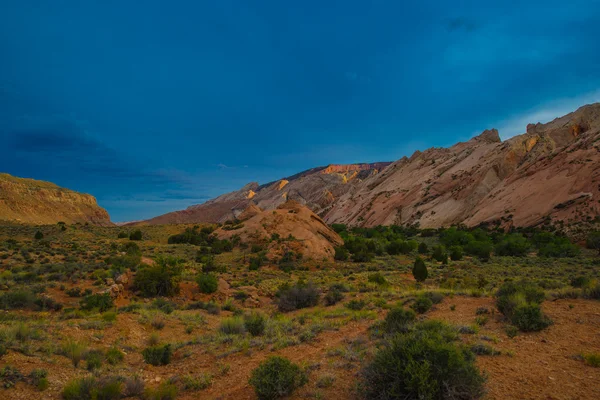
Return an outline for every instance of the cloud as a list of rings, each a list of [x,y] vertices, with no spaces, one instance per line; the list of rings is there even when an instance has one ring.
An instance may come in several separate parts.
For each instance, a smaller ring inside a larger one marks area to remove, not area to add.
[[[499,123],[499,132],[503,140],[507,139],[526,132],[526,126],[530,123],[546,123],[574,111],[583,105],[600,102],[600,89],[580,96],[564,98],[544,104],[513,116]]]

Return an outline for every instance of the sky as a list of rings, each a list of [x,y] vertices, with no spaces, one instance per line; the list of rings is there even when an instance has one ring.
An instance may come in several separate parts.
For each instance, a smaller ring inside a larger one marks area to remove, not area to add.
[[[216,1],[46,0],[1,0],[0,9],[0,172],[43,180],[94,195],[115,221],[139,220],[197,204],[252,181],[267,182],[313,167],[335,163],[392,161],[430,147],[447,146],[470,138],[487,128],[498,128],[503,139],[525,132],[526,123],[545,122],[600,99],[600,0],[542,1],[442,1],[350,0],[338,1],[222,0]]]

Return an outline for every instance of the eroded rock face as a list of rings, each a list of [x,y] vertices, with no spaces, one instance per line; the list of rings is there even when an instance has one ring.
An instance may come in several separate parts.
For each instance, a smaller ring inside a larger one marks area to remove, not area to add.
[[[251,204],[252,212],[244,213],[249,218],[242,221],[242,227],[234,230],[217,229],[216,233],[221,238],[230,238],[234,235],[239,235],[243,242],[262,244],[268,249],[270,258],[276,258],[281,256],[287,251],[292,251],[297,254],[302,254],[304,259],[323,260],[333,260],[334,247],[343,244],[341,237],[334,231],[319,217],[306,207],[294,201],[287,201],[274,210],[260,210],[255,206]],[[281,240],[270,240],[275,233]]]
[[[238,191],[226,194],[203,204],[155,218],[145,223],[222,222],[239,217],[252,204],[263,210],[275,210],[289,199],[307,207],[329,223],[343,223],[356,226],[368,226],[398,224],[418,224],[422,227],[437,227],[460,223],[471,225],[499,221],[504,226],[526,226],[538,224],[549,216],[556,220],[577,221],[588,217],[592,219],[600,214],[600,104],[592,104],[545,124],[528,124],[526,133],[502,142],[496,129],[486,130],[469,141],[446,148],[433,148],[404,157],[393,163],[333,165],[311,169],[284,179],[262,185],[251,183]]]
[[[69,224],[74,223],[89,223],[99,225],[112,225],[107,211],[100,207],[93,196],[65,189],[49,182],[14,177],[7,174],[0,174],[0,220],[30,224],[55,224],[62,221]]]
[[[592,104],[546,124],[528,124],[526,133],[501,143],[496,130],[485,131],[479,136],[465,143],[459,143],[447,149],[431,149],[413,154],[409,159],[404,158],[392,164],[381,174],[369,178],[337,200],[323,218],[329,223],[345,223],[350,225],[371,226],[382,224],[418,224],[422,227],[437,227],[460,223],[472,226],[493,221],[505,226],[528,226],[538,224],[548,216],[556,220],[575,221],[600,214],[600,104]]]
[[[348,191],[350,187],[356,185],[369,177],[377,174],[391,163],[387,162],[368,164],[332,165],[314,168],[277,181],[267,183],[259,186],[257,182],[249,183],[238,191],[225,194],[199,205],[192,206],[185,210],[172,212],[143,222],[141,224],[193,223],[202,222],[216,223],[239,218],[240,214],[245,211],[250,204],[254,204],[264,210],[272,210],[289,200],[293,200],[305,205],[318,214],[324,213],[335,201],[339,197]]]

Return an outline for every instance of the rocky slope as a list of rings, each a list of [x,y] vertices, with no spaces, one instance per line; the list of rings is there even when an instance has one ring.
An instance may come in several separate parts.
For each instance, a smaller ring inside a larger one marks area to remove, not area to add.
[[[459,223],[471,226],[488,223],[504,226],[532,226],[547,220],[574,222],[591,220],[600,215],[600,104],[592,104],[546,124],[529,125],[526,133],[502,142],[496,130],[489,130],[465,143],[459,143],[449,148],[433,148],[398,160],[376,176],[369,178],[343,195],[324,216],[326,222],[368,226],[383,224],[418,224],[422,227],[436,227]]]
[[[96,200],[93,196],[76,192],[59,187],[52,183],[30,179],[19,178],[6,174],[0,174],[0,221],[6,221],[30,224],[54,224],[61,221],[67,223],[87,222],[99,225],[111,225],[107,211],[97,205]]]
[[[272,210],[289,200],[293,200],[308,207],[316,213],[321,213],[333,205],[336,199],[346,193],[349,188],[376,174],[391,163],[387,162],[369,164],[331,165],[311,169],[280,180],[261,185],[255,182],[250,183],[237,191],[225,194],[199,205],[191,206],[185,210],[168,213],[140,223],[145,224],[191,223],[202,222],[223,222],[237,218],[251,203],[264,210]]]
[[[229,239],[234,235],[239,235],[242,241],[246,243],[254,243],[266,245],[270,259],[279,258],[288,251],[302,255],[303,259],[324,260],[332,260],[334,255],[334,247],[343,244],[341,237],[334,231],[319,217],[306,207],[295,201],[290,200],[280,204],[275,210],[263,210],[252,204],[238,216],[241,221],[238,225],[226,225],[220,228],[216,232],[221,239],[225,238]],[[274,234],[279,240],[272,240]]]
[[[484,223],[503,226],[531,226],[550,220],[568,222],[600,221],[600,173],[600,103],[582,107],[576,111],[546,124],[528,125],[526,133],[502,142],[496,129],[491,129],[468,141],[448,148],[432,148],[422,152],[418,151],[393,163],[333,165],[311,169],[287,178],[260,186],[256,183],[250,183],[238,191],[229,193],[202,204],[155,218],[144,223],[223,222],[237,217],[252,203],[264,210],[271,210],[290,199],[307,206],[327,222],[364,226],[399,224],[418,224],[422,227],[437,227],[460,223],[472,226]]]

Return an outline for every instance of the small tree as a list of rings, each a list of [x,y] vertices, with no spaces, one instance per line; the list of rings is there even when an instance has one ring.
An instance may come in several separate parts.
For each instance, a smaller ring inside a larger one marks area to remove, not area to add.
[[[418,250],[419,254],[427,254],[428,252],[428,247],[426,243],[425,242],[421,242],[418,246]]]
[[[210,273],[201,273],[197,278],[197,283],[199,287],[200,292],[207,294],[213,293],[217,291],[218,287],[218,281],[217,277]]]
[[[134,279],[134,287],[141,292],[144,297],[161,296],[172,296],[179,293],[179,285],[183,268],[179,260],[173,257],[158,257],[154,266],[146,266],[138,270]]]
[[[451,260],[456,261],[461,260],[463,256],[463,249],[462,247],[457,245],[458,246],[451,246],[449,250]]]
[[[44,238],[44,236],[42,232],[41,231],[37,231],[35,234],[34,239],[36,240],[40,240]]]
[[[129,237],[130,240],[139,241],[141,241],[143,237],[142,231],[138,229],[131,233]]]
[[[587,240],[586,244],[588,249],[598,250],[598,255],[600,255],[600,231],[594,231],[589,234]]]
[[[412,271],[412,273],[415,279],[419,282],[425,281],[427,279],[428,275],[428,271],[424,261],[419,257],[417,257],[414,264]]]

